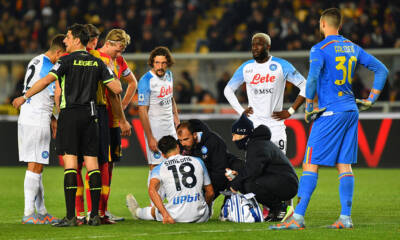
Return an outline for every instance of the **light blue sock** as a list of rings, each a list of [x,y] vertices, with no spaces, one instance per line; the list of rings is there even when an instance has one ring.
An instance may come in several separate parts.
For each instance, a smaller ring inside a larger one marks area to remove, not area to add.
[[[340,180],[339,187],[339,191],[341,206],[341,215],[350,216],[351,216],[352,201],[353,197],[354,187],[354,176],[352,172],[344,172],[346,173],[341,173],[339,176],[339,182]]]
[[[300,179],[299,187],[298,192],[298,196],[300,199],[300,201],[296,207],[295,211],[295,215],[296,214],[304,216],[310,200],[311,196],[313,192],[316,187],[318,178],[318,173],[308,171],[304,171],[302,176]]]

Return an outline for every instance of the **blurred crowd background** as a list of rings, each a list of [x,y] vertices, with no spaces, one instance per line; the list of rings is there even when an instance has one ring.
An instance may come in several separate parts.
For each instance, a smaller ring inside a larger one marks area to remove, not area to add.
[[[205,39],[198,39],[197,51],[204,45],[212,52],[229,51],[248,51],[250,47],[250,36],[256,32],[266,32],[272,37],[272,50],[288,50],[307,49],[320,40],[318,28],[320,10],[333,6],[338,7],[342,10],[344,18],[342,34],[365,48],[387,48],[400,47],[400,5],[398,1],[378,0],[339,1],[291,0],[223,0],[219,1],[205,0],[88,0],[84,1],[74,0],[0,0],[0,53],[29,53],[36,52],[46,49],[48,40],[57,33],[64,33],[69,25],[76,23],[91,23],[98,27],[104,34],[113,28],[124,28],[133,38],[133,43],[127,48],[125,52],[147,52],[159,45],[165,45],[174,50],[180,48],[186,34],[197,28],[198,19],[206,17],[206,12],[212,9],[221,9],[208,20]]]
[[[217,52],[250,52],[251,36],[257,32],[267,32],[271,37],[272,42],[271,51],[309,50],[311,46],[320,41],[319,18],[321,10],[331,7],[340,7],[344,17],[341,34],[365,48],[400,48],[400,2],[384,0],[346,0],[340,1],[290,0],[127,0],[0,0],[0,54],[37,54],[47,49],[49,40],[57,33],[65,33],[68,26],[74,23],[93,23],[102,33],[98,47],[103,44],[103,38],[111,28],[122,28],[131,36],[132,40],[125,53],[139,53],[151,51],[155,46],[162,45],[169,47],[173,53],[182,52],[198,52],[202,53]],[[214,104],[226,102],[223,89],[233,73],[232,68],[220,72],[210,85],[201,84],[193,71],[189,69],[181,69],[176,75],[178,80],[175,84],[175,96],[178,103]],[[391,78],[381,96],[381,100],[388,101],[400,100],[400,72],[391,73]],[[25,73],[9,71],[8,75],[15,86],[3,102],[8,104],[15,96],[19,96]],[[353,84],[356,97],[366,97],[369,92],[368,87],[360,80],[360,76],[356,75]],[[285,101],[293,101],[297,95],[297,89],[288,83],[285,94]],[[242,87],[237,94],[241,102],[246,103],[245,87]],[[2,71],[0,65],[0,76]],[[140,75],[135,75],[139,79]]]

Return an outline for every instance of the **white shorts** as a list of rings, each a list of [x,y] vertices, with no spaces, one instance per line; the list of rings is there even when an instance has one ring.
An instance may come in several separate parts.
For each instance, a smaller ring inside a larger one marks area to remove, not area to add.
[[[49,164],[49,148],[51,137],[50,131],[50,127],[36,126],[30,125],[18,124],[18,139],[19,161],[22,162],[34,162],[42,164]]]
[[[282,151],[286,156],[287,144],[287,139],[286,130],[286,126],[272,126],[274,127],[270,127],[271,133],[271,142],[273,142],[278,148],[282,150]]]
[[[206,210],[204,214],[196,219],[193,219],[189,221],[186,220],[182,221],[181,216],[174,216],[174,214],[172,213],[167,209],[171,216],[175,221],[175,222],[179,222],[196,223],[200,223],[207,222],[211,216],[209,207],[206,204]],[[155,210],[156,220],[161,222],[163,221],[163,217],[161,213],[159,212],[157,208]],[[186,216],[182,216],[182,217],[186,219],[187,218]],[[185,215],[184,213],[183,215]]]
[[[145,137],[146,149],[147,160],[149,165],[157,165],[161,163],[164,159],[164,158],[161,153],[162,152],[154,152],[150,150],[147,140],[147,137]],[[154,136],[158,142],[163,136],[169,135],[172,135],[176,140],[177,138],[176,132],[172,133],[170,133],[165,135],[159,136]]]

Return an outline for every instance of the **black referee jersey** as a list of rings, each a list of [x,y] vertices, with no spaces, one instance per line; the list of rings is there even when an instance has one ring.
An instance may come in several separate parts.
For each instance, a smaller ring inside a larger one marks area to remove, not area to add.
[[[113,80],[113,74],[107,67],[102,60],[93,56],[86,51],[85,50],[72,52],[71,54],[61,57],[53,67],[49,73],[53,75],[59,80],[61,89],[61,96],[60,109],[83,106],[89,106],[91,101],[96,101],[96,93],[98,85],[98,81],[102,81],[105,84]]]

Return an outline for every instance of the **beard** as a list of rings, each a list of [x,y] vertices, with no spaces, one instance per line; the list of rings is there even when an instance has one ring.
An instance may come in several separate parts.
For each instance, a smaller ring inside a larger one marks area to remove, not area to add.
[[[163,77],[165,75],[165,71],[163,69],[159,69],[155,71],[157,76],[159,77]]]
[[[262,62],[264,60],[268,57],[268,54],[266,50],[265,49],[257,56],[256,57],[253,53],[253,58],[258,62]]]

